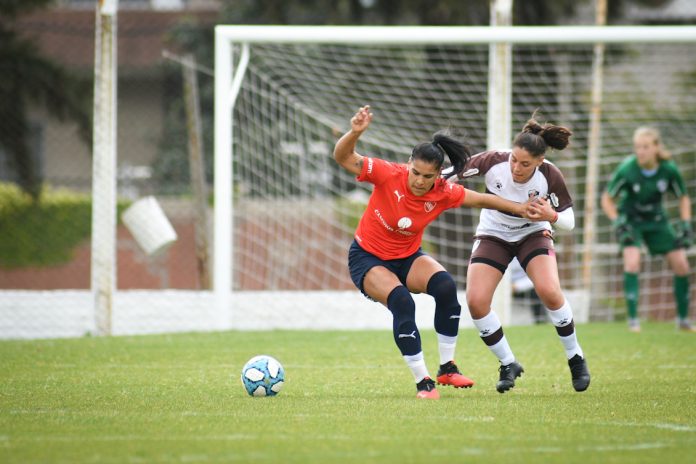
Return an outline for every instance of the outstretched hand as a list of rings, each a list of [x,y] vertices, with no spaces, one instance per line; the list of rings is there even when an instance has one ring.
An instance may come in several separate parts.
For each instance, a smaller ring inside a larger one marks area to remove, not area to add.
[[[556,213],[550,202],[546,198],[537,197],[526,203],[526,217],[533,221],[553,221],[556,217]]]
[[[350,121],[351,125],[351,129],[356,132],[361,133],[367,129],[372,119],[373,115],[370,111],[370,105],[365,105],[359,109],[351,119]]]

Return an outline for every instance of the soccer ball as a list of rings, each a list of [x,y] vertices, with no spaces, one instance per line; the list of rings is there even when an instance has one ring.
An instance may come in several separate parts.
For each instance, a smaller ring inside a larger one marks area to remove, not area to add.
[[[274,396],[278,394],[284,383],[285,374],[282,365],[273,357],[266,355],[260,355],[252,358],[245,364],[242,370],[241,379],[246,390],[249,395],[258,397],[267,396]]]

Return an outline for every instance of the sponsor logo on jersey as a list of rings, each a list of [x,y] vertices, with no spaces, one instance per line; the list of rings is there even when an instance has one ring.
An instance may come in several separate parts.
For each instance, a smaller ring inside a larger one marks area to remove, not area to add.
[[[531,199],[538,197],[540,192],[537,190],[533,189],[528,191],[528,198]]]
[[[435,207],[437,203],[435,202],[425,202],[424,204],[424,208],[427,213],[431,212]]]
[[[556,194],[554,193],[550,193],[548,196],[548,198],[554,208],[558,208],[559,204],[559,200]]]
[[[396,195],[397,199],[397,203],[405,196],[404,194],[400,194],[398,190],[394,190],[394,192],[392,192]]]
[[[412,222],[410,218],[404,217],[399,220],[398,225],[399,229],[395,230],[393,227],[388,224],[386,220],[378,209],[375,209],[374,212],[377,217],[380,221],[384,228],[391,232],[395,232],[399,233],[403,235],[410,236],[415,235],[415,233],[407,230],[404,230],[412,225]]]
[[[503,187],[503,184],[501,180],[500,179],[496,179],[494,184],[496,189],[500,191]]]
[[[662,193],[664,193],[667,189],[667,185],[668,187],[667,181],[663,179],[659,179],[657,183],[657,189]]]
[[[397,224],[399,228],[399,229],[404,230],[402,229],[407,229],[412,225],[412,221],[410,218],[406,217],[402,217],[398,222]]]
[[[373,165],[374,163],[372,158],[368,158],[368,163],[367,174],[371,174],[373,170]]]
[[[531,226],[531,223],[526,223],[518,226],[514,226],[503,223],[499,223],[500,225],[501,226],[509,230],[518,230],[526,228]]]

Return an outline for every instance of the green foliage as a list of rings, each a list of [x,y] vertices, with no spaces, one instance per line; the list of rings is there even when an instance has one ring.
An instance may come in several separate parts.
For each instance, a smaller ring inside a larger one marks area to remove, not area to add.
[[[0,119],[3,123],[0,127],[0,148],[8,153],[11,166],[16,173],[18,184],[35,199],[40,195],[42,182],[41,173],[30,145],[31,134],[30,127],[30,109],[36,107],[44,108],[51,116],[63,121],[75,122],[83,139],[89,144],[91,137],[91,108],[92,86],[89,80],[75,77],[62,65],[44,57],[36,45],[10,26],[17,15],[29,13],[32,9],[47,8],[51,2],[47,0],[32,0],[24,1],[12,0],[0,2],[0,76]]]
[[[412,377],[393,342],[391,331],[261,331],[28,341],[0,341],[0,462],[8,464],[34,462],[120,462],[375,463],[477,462],[554,463],[622,463],[691,462],[696,431],[691,368],[696,350],[696,336],[675,332],[673,323],[645,323],[641,335],[629,333],[623,323],[601,324],[578,325],[577,329],[594,379],[588,391],[576,394],[572,388],[563,349],[551,325],[506,328],[506,334],[525,370],[514,389],[502,396],[495,391],[498,363],[472,328],[460,331],[457,360],[463,372],[477,382],[472,389],[440,388],[440,401],[416,400]],[[276,398],[251,398],[239,382],[242,365],[250,358],[262,352],[277,357],[286,369],[286,385]],[[426,360],[432,374],[438,369],[437,340],[433,330],[423,330],[422,335]]]
[[[90,235],[91,223],[91,198],[89,194],[76,193],[65,189],[44,189],[39,201],[34,201],[31,196],[13,185],[0,183],[0,256],[0,266],[9,268],[58,265],[70,261],[75,247],[85,240]],[[122,209],[127,205],[121,204],[118,209]]]

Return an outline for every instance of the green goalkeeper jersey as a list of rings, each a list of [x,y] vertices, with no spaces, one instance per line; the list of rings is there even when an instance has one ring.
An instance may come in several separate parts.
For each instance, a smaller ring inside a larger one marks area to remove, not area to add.
[[[614,173],[607,188],[609,195],[613,197],[619,196],[618,210],[620,215],[625,216],[629,221],[641,223],[646,222],[659,222],[667,219],[663,205],[662,199],[664,192],[671,191],[678,197],[685,195],[686,191],[683,179],[676,164],[669,160],[659,162],[656,172],[646,175],[638,163],[636,155],[631,155],[622,162]]]

